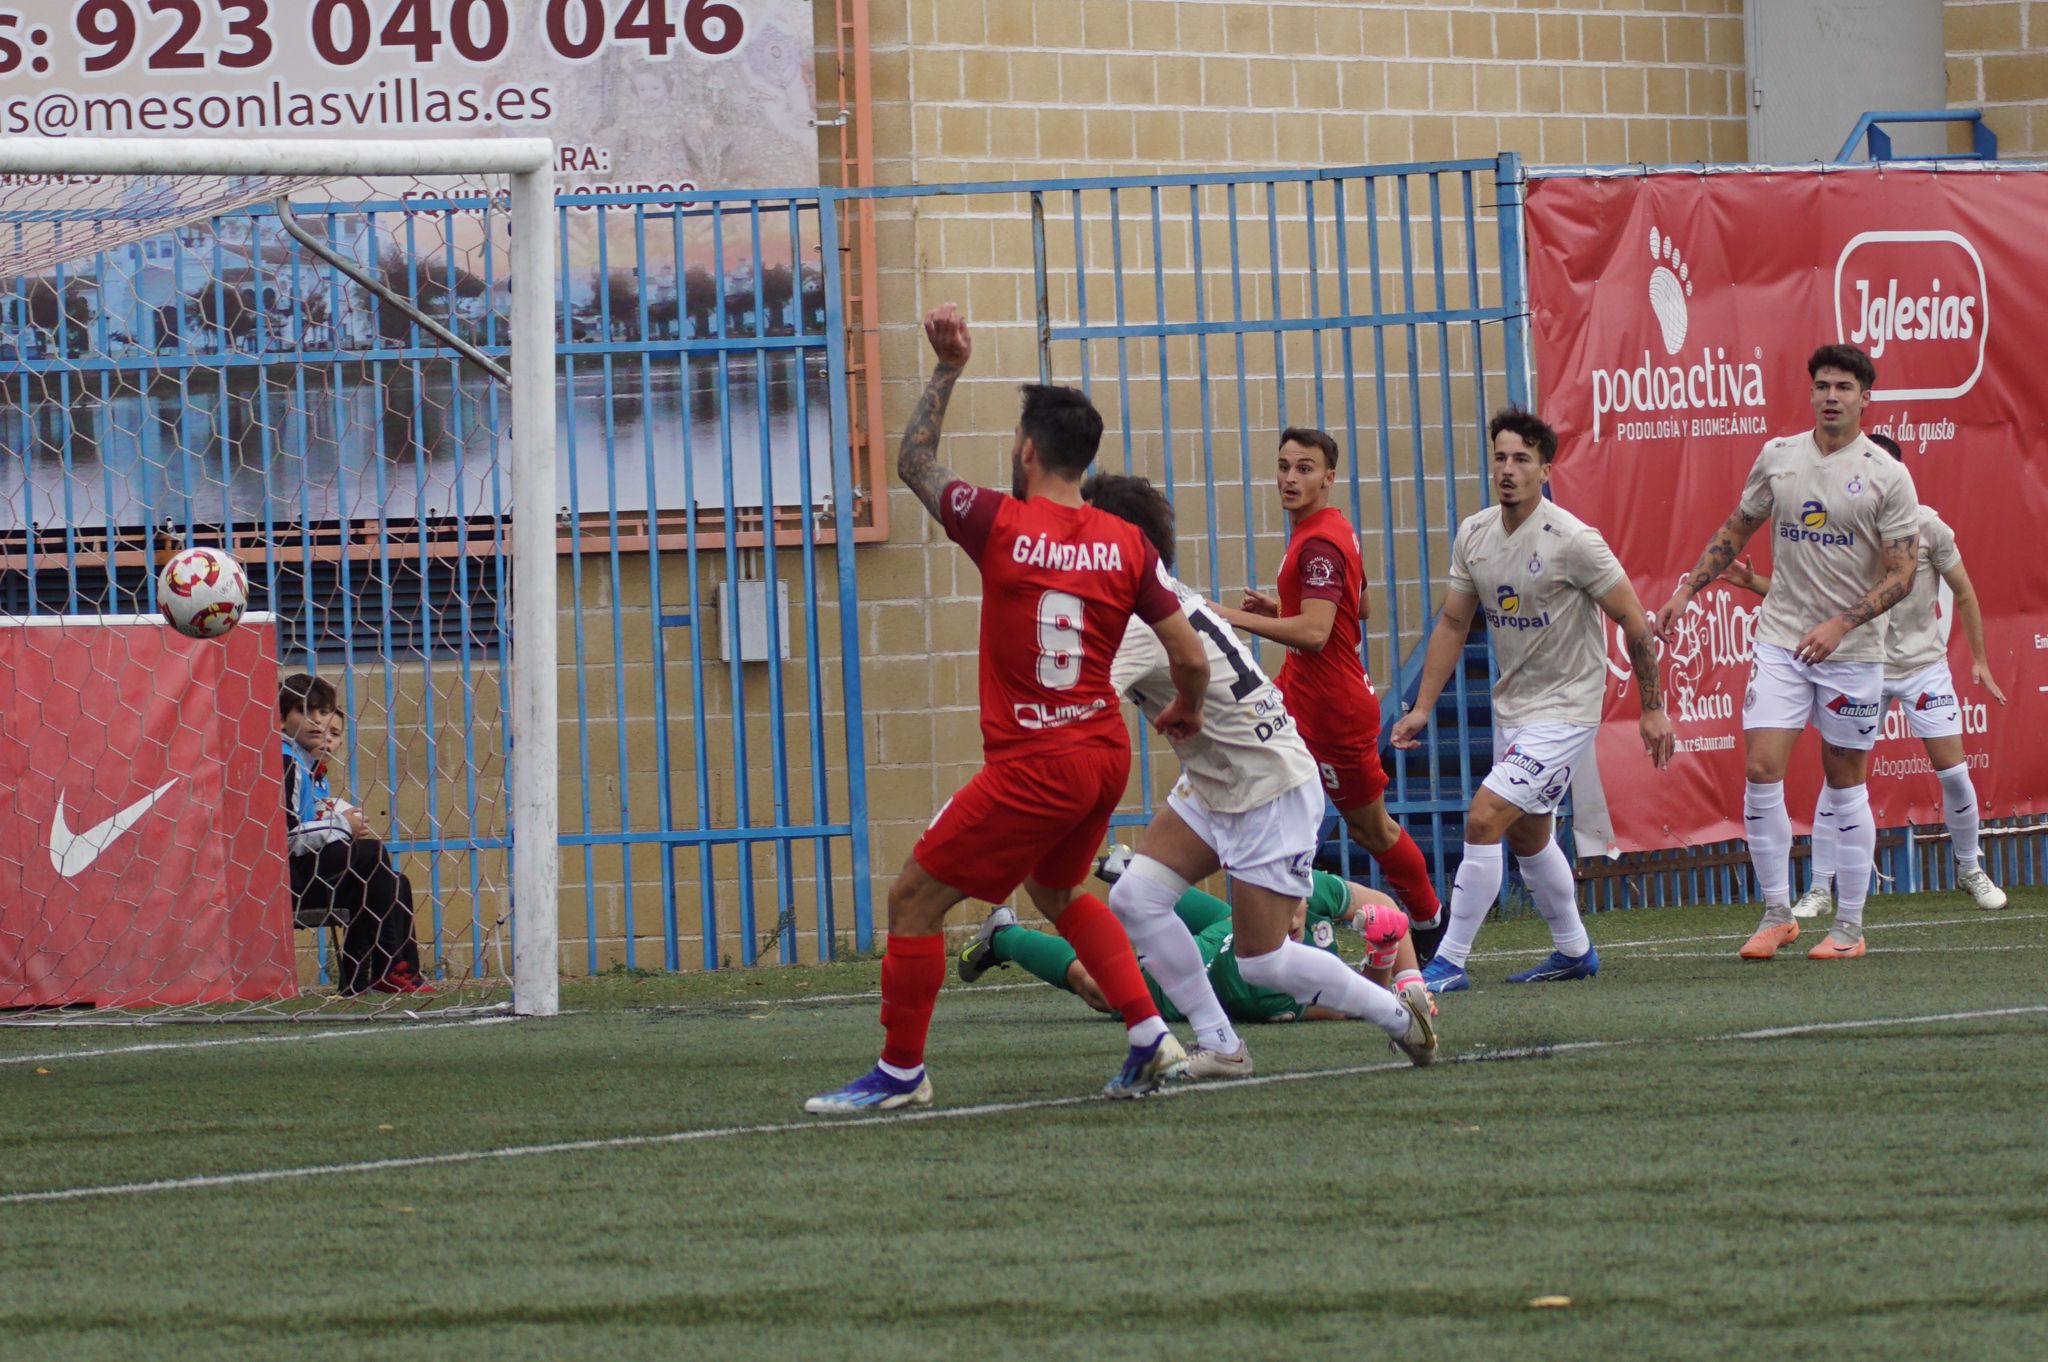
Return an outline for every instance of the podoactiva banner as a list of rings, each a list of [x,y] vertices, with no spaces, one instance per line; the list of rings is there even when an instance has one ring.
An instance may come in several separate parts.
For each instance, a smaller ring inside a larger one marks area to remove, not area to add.
[[[2048,787],[2048,745],[2038,740],[2048,682],[2048,558],[2034,548],[2048,523],[2048,394],[2042,393],[2039,320],[2048,315],[2043,225],[2048,223],[2048,174],[2023,170],[1857,170],[1537,178],[1529,185],[1527,217],[1539,410],[1561,433],[1552,486],[1558,501],[1603,530],[1649,610],[1661,604],[1737,501],[1743,480],[1766,439],[1812,428],[1805,360],[1819,344],[1851,342],[1872,356],[1879,376],[1864,428],[1895,436],[1922,498],[1955,529],[1964,564],[1982,605],[1993,675],[2012,701],[2005,709],[1973,681],[1961,629],[1949,641],[1969,757],[1987,818],[2038,812]],[[1696,598],[1662,660],[1679,747],[1671,771],[1655,773],[1641,753],[1627,668],[1618,639],[1609,640],[1612,678],[1591,811],[1596,830],[1602,787],[1618,850],[1662,848],[1739,837],[1743,764],[1740,725],[1758,600],[1718,584]],[[1884,826],[1941,822],[1940,788],[1898,709],[1889,712],[1871,763],[1871,794]],[[1817,739],[1808,732],[1787,788],[1796,823],[1805,831],[1819,786]],[[1769,566],[1773,528],[1763,527],[1748,548],[1759,569]],[[1953,613],[1942,589],[1941,628],[1949,635]]]

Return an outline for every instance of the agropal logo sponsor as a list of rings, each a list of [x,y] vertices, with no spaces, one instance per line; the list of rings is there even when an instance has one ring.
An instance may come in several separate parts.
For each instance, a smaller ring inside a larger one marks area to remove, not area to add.
[[[1872,400],[1950,399],[1967,395],[1983,372],[1991,320],[1987,278],[1982,258],[1970,240],[1949,230],[1863,232],[1849,239],[1838,258],[1835,277],[1836,334],[1840,340],[1863,348],[1877,364],[1880,386],[1873,390]]]
[[[1731,355],[1725,346],[1700,341],[1694,350],[1686,347],[1694,332],[1692,310],[1696,283],[1692,266],[1670,235],[1653,226],[1650,230],[1644,301],[1655,326],[1660,358],[1645,344],[1636,362],[1592,371],[1592,433],[1596,442],[1605,435],[1631,440],[1768,434],[1760,347],[1752,347],[1751,356]]]

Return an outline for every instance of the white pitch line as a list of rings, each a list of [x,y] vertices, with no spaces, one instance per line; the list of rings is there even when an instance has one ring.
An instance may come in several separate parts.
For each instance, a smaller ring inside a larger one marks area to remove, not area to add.
[[[1964,954],[2033,951],[2048,949],[2048,942],[2000,945],[1907,946],[1894,945],[1884,947],[1878,954],[1886,957],[1907,954]],[[1635,958],[1644,960],[1735,959],[1727,951],[1656,951],[1639,953]]]
[[[344,1031],[303,1031],[291,1034],[252,1036],[193,1041],[161,1042],[83,1050],[0,1057],[0,1066],[36,1063],[59,1063],[88,1058],[171,1051],[205,1049],[235,1046],[363,1038],[384,1035],[416,1035],[422,1031],[450,1028],[501,1024],[522,1020],[512,1016],[492,1016],[462,1020],[405,1025],[394,1024]]]
[[[2004,911],[1987,913],[1982,911],[1970,916],[1919,921],[1866,923],[1865,933],[1914,930],[2047,919],[2048,913],[2036,912],[2015,913]],[[1603,952],[1632,949],[1652,949],[1668,945],[1747,940],[1749,933],[1728,933],[1669,938],[1628,939],[1597,943]],[[1501,950],[1474,952],[1473,959],[1512,959],[1527,955],[1537,947],[1521,950]],[[1598,922],[1602,915],[1591,915],[1591,921]]]
[[[139,1182],[0,1194],[0,1205],[71,1201],[371,1173],[565,1154],[687,1144],[752,1135],[782,1135],[953,1120],[1073,1107],[1110,1100],[1094,1094],[846,1118],[703,1128],[648,1135],[606,1137],[356,1162],[261,1170]],[[1940,1014],[1813,1023],[1679,1040],[1687,1043],[1769,1040],[1809,1034],[2048,1013],[2048,1004]],[[1160,1096],[1178,1098],[1278,1084],[1358,1076],[1410,1068],[1404,1060],[1329,1069],[1306,1070],[1179,1086],[1164,1090]],[[1650,1038],[1624,1038],[1505,1048],[1445,1057],[1447,1063],[1490,1063],[1661,1043]]]

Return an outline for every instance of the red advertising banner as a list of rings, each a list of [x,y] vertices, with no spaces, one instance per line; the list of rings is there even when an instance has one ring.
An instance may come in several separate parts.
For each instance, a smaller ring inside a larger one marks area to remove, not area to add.
[[[2048,407],[2040,387],[2040,319],[2048,316],[2042,233],[2048,218],[2048,174],[2019,171],[1853,170],[1539,178],[1529,185],[1527,219],[1539,411],[1561,434],[1552,487],[1558,501],[1603,530],[1650,611],[1662,604],[1736,502],[1744,478],[1766,440],[1812,428],[1805,360],[1818,345],[1848,341],[1872,356],[1879,377],[1863,426],[1901,443],[1920,498],[1950,525],[1983,610],[1992,674],[2012,702],[2005,708],[1973,682],[1961,630],[1950,642],[1970,761],[1986,818],[2038,813],[2048,786],[2048,746],[2031,737],[2048,693],[2048,556],[2021,551],[2048,522]],[[1696,598],[1662,660],[1679,749],[1670,772],[1655,773],[1641,753],[1620,642],[1609,646],[1613,677],[1592,799],[1593,826],[1624,852],[1739,838],[1743,761],[1740,725],[1757,599],[1718,584]],[[1871,759],[1870,791],[1883,826],[1940,823],[1939,790],[1923,749],[1894,708]],[[1809,732],[1794,763],[1787,800],[1804,832],[1819,785],[1816,738]],[[1771,543],[1761,530],[1748,548],[1759,569],[1768,569]],[[1612,834],[1599,826],[1603,788]],[[1943,586],[1942,629],[1952,622]]]
[[[165,1005],[289,997],[297,986],[283,830],[281,760],[276,720],[277,667],[272,630],[245,626],[218,640],[189,640],[155,621],[111,623],[75,618],[0,626],[0,1007]]]

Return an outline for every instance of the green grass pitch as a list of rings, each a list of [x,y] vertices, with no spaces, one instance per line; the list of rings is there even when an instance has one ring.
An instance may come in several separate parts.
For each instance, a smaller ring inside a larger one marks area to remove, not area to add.
[[[1444,1000],[1445,1065],[1410,1071],[1364,1026],[1330,1023],[1252,1031],[1260,1079],[1128,1104],[1090,1100],[1122,1052],[1118,1028],[1008,970],[942,996],[933,1038],[934,1115],[843,1126],[802,1117],[800,1100],[864,1070],[877,1047],[873,963],[573,985],[559,1020],[347,1032],[292,1027],[0,1030],[0,1356],[9,1359],[490,1359],[1503,1358],[2036,1359],[2048,1355],[2048,892],[2026,891],[1995,916],[1952,896],[1876,900],[1871,955],[1858,963],[1738,962],[1752,907],[1641,911],[1593,919],[1604,972],[1593,982],[1514,989],[1493,981],[1539,954],[1540,923],[1494,923],[1481,939],[1473,991]]]

